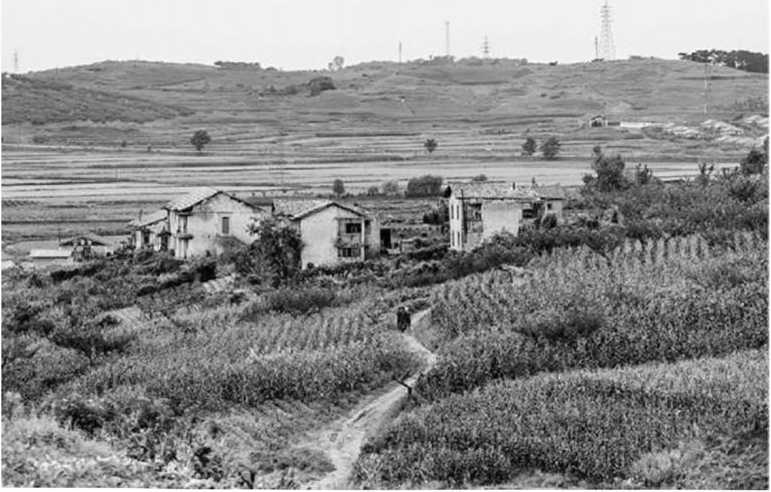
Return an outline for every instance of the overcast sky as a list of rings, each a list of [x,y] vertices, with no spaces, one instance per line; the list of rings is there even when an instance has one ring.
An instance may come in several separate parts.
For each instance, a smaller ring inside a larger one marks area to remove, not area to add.
[[[526,58],[532,61],[577,62],[594,58],[594,37],[599,35],[601,0],[281,0],[2,0],[2,71],[13,71],[13,53],[18,50],[20,72],[112,60],[138,59],[212,64],[215,60],[254,61],[285,69],[324,68],[335,55],[343,56],[347,64],[373,60],[397,60],[399,41],[403,43],[403,59],[426,58],[432,54],[445,54],[445,21],[450,21],[450,51],[455,57],[480,56],[484,36],[488,35],[492,56]],[[637,55],[675,58],[678,52],[703,48],[738,49],[769,52],[768,0],[611,0],[617,58]]]

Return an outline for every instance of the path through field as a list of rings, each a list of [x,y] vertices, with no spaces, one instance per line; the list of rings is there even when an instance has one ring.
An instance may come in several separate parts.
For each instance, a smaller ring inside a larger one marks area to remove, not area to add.
[[[336,469],[318,480],[304,485],[305,489],[349,489],[349,481],[353,466],[359,456],[361,448],[366,438],[374,434],[393,418],[395,412],[408,393],[405,387],[395,382],[388,386],[386,392],[377,391],[370,395],[348,414],[313,435],[303,447],[314,448],[325,453]],[[412,388],[420,375],[429,371],[435,364],[436,356],[410,334],[404,332],[403,337],[410,351],[420,356],[423,365],[403,382]],[[413,331],[423,322],[430,313],[430,308],[413,315],[411,326]]]

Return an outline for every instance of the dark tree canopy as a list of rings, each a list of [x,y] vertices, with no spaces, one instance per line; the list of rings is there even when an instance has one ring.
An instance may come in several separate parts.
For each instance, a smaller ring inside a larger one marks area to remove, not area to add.
[[[536,140],[532,137],[527,137],[525,141],[521,146],[523,150],[523,155],[532,156],[536,152],[537,148],[537,144]]]
[[[425,175],[421,177],[410,179],[407,184],[406,195],[408,197],[415,197],[438,196],[442,193],[442,184],[443,180],[441,176]]]
[[[712,49],[708,50],[703,49],[687,53],[682,52],[677,54],[681,60],[688,60],[701,63],[713,63],[750,72],[763,73],[768,73],[769,69],[769,61],[768,54],[743,50],[728,51]]]
[[[301,269],[301,254],[303,243],[297,230],[283,225],[274,219],[270,218],[252,223],[249,227],[249,232],[258,238],[250,246],[242,270],[267,281],[272,285],[277,286],[292,279]]]
[[[345,189],[344,182],[340,179],[335,179],[333,183],[332,188],[333,193],[337,196],[341,196],[345,193]]]
[[[211,139],[207,131],[205,130],[197,130],[191,138],[190,142],[196,149],[196,150],[200,152],[206,144],[210,143]]]
[[[560,151],[561,144],[557,138],[552,136],[542,143],[540,149],[544,158],[544,159],[551,160],[555,159]]]
[[[438,144],[435,139],[431,138],[429,138],[424,142],[424,146],[429,153],[430,155],[438,146]]]

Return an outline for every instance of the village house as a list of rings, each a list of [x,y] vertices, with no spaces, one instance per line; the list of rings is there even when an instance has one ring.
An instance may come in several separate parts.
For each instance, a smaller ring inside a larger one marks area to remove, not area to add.
[[[86,233],[59,241],[59,246],[60,250],[68,252],[73,259],[77,261],[87,259],[94,257],[111,255],[115,248],[110,241],[95,235]]]
[[[185,259],[196,256],[216,255],[222,253],[226,242],[233,239],[247,244],[256,239],[249,233],[248,228],[253,221],[269,216],[272,211],[249,203],[230,194],[211,188],[199,188],[186,195],[172,201],[162,208],[166,211],[169,236],[168,248],[173,251],[175,257]]]
[[[331,200],[274,200],[274,215],[298,231],[303,244],[301,259],[302,268],[312,266],[328,266],[346,262],[359,261],[380,253],[380,234],[378,218],[361,208]]]
[[[150,214],[142,215],[130,223],[132,230],[132,236],[131,240],[135,249],[139,249],[150,248],[156,251],[165,251],[169,249],[169,238],[170,234],[168,224],[168,212],[165,210],[160,210]]]
[[[515,184],[485,182],[478,183],[450,185],[448,191],[449,198],[448,204],[450,223],[450,249],[458,251],[470,251],[502,231],[517,235],[521,227],[530,225],[550,214],[554,216],[557,223],[562,222],[565,193],[560,186],[519,185]]]

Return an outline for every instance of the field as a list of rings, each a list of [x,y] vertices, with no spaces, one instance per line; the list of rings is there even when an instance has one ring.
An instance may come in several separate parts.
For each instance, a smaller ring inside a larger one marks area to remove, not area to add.
[[[467,60],[452,65],[371,63],[348,67],[335,73],[221,69],[211,66],[145,62],[107,62],[29,74],[20,82],[4,79],[3,146],[3,231],[6,243],[27,239],[51,239],[58,235],[52,224],[64,224],[68,230],[92,230],[108,235],[124,233],[126,222],[193,186],[207,184],[244,194],[287,195],[329,193],[333,179],[343,178],[348,192],[359,193],[393,179],[404,185],[409,178],[429,173],[441,175],[445,180],[465,180],[482,173],[490,179],[577,185],[588,170],[592,147],[600,143],[607,153],[621,153],[631,165],[644,162],[661,178],[692,176],[700,159],[733,166],[768,130],[735,118],[764,112],[768,77],[726,68],[717,68],[712,85],[712,107],[704,115],[701,65],[692,62],[645,60],[551,66],[503,60],[486,62]],[[610,120],[684,125],[696,128],[707,119],[735,122],[742,137],[728,140],[713,131],[701,131],[696,139],[631,127],[583,128],[589,116],[604,112]],[[562,143],[560,159],[552,162],[520,155],[525,134],[540,140],[556,134]],[[314,96],[302,90],[295,95],[276,95],[269,90],[301,85],[322,74],[331,76],[337,88]],[[206,128],[213,139],[199,155],[188,142],[193,131]],[[427,137],[437,139],[438,149],[429,156],[421,146]],[[145,111],[145,100],[160,112],[135,115],[130,111]]]
[[[704,110],[702,65],[654,59],[552,66],[473,58],[449,65],[435,62],[367,63],[334,72],[289,72],[147,62],[109,62],[29,74],[22,80],[3,79],[2,216],[3,259],[23,257],[29,248],[55,246],[57,238],[85,230],[120,237],[131,220],[197,185],[217,186],[241,196],[329,196],[333,179],[343,179],[349,199],[405,225],[420,223],[441,197],[367,196],[368,188],[429,173],[464,182],[480,174],[496,180],[571,185],[567,223],[541,222],[463,253],[432,246],[348,264],[299,271],[284,244],[228,245],[222,255],[181,262],[164,253],[132,251],[64,267],[4,267],[2,278],[2,473],[4,486],[95,486],[173,488],[768,488],[768,150],[764,147],[768,76],[716,67],[709,110]],[[611,175],[603,168],[579,190],[597,144],[606,155],[622,154],[629,169],[642,162],[667,182]],[[540,141],[556,135],[563,145],[557,160],[520,155],[527,134]],[[627,125],[591,129],[582,125],[599,112]],[[188,141],[197,129],[208,129],[213,141],[197,153]],[[330,75],[337,88],[312,95],[308,81]],[[753,146],[765,165],[737,167]],[[411,312],[411,324],[402,332],[395,312]],[[698,174],[698,162],[716,162],[716,172]],[[428,137],[440,144],[430,156],[422,146]]]

